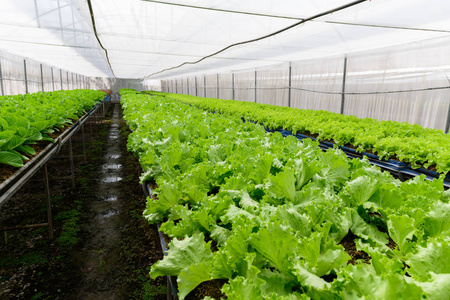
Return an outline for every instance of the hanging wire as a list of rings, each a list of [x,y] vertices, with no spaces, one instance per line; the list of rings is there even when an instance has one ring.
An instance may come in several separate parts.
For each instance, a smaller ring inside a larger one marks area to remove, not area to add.
[[[208,58],[212,57],[225,51],[233,47],[250,43],[262,40],[279,34],[295,27],[302,24],[320,17],[348,8],[367,1],[368,0],[357,0],[338,7],[318,14],[312,16],[301,20],[300,21],[269,34],[253,39],[240,42],[232,44],[223,48],[222,49],[204,57],[198,60],[189,62],[185,62],[179,65],[156,72],[144,77],[144,79],[163,72],[179,68],[185,65],[191,64],[196,64]]]
[[[109,58],[108,52],[101,42],[98,36],[95,21],[95,19],[92,6],[91,0],[87,0],[87,2],[89,9],[92,23],[94,32],[94,34],[100,46],[104,51],[106,56],[107,62],[111,71],[112,75],[113,73],[114,78],[116,78]]]

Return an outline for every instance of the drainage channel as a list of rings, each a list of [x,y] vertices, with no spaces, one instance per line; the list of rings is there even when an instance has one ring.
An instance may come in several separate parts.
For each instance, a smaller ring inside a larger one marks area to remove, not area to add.
[[[123,171],[123,155],[120,145],[127,142],[122,140],[120,133],[120,127],[121,111],[119,105],[115,103],[104,146],[104,153],[96,172],[96,178],[91,187],[95,196],[88,206],[90,217],[86,222],[83,229],[88,235],[83,244],[83,249],[79,254],[80,270],[82,277],[79,290],[74,299],[117,299],[121,283],[116,274],[119,265],[121,232],[124,225],[121,213],[124,200],[123,193],[124,187],[121,183],[124,176]]]

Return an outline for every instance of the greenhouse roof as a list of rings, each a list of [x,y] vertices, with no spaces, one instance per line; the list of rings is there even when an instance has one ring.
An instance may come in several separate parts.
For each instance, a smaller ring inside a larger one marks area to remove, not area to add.
[[[249,0],[245,1],[229,0],[179,0],[175,1],[127,0],[0,0],[0,50],[30,58],[84,75],[97,77],[142,78],[160,79],[170,77],[221,72],[264,66],[284,62],[327,57],[433,39],[448,38],[450,33],[450,0],[378,0],[366,1],[336,0]],[[231,45],[259,38],[263,39],[234,46]],[[196,62],[200,62],[177,67],[185,62]],[[216,52],[221,52],[210,57],[204,58]]]

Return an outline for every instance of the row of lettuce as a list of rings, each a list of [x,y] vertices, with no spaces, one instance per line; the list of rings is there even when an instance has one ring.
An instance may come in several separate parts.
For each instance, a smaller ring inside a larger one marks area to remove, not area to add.
[[[337,148],[322,153],[317,143],[310,140],[299,141],[291,136],[284,139],[279,133],[267,134],[261,125],[242,122],[240,114],[213,114],[173,99],[171,95],[155,96],[130,93],[121,97],[125,118],[132,131],[127,145],[138,157],[144,172],[142,181],[155,180],[158,188],[154,191],[158,198],[148,198],[144,214],[150,223],[162,223],[160,229],[172,238],[167,257],[152,266],[150,274],[153,278],[165,275],[177,276],[180,299],[184,299],[194,288],[203,282],[214,280],[224,280],[222,291],[228,299],[446,299],[450,293],[450,192],[444,192],[442,179],[431,182],[418,177],[406,182],[400,182],[363,160],[350,160]],[[365,261],[350,256],[352,247],[367,254],[370,260]]]
[[[30,156],[35,155],[36,151],[32,148],[37,142],[43,140],[53,142],[53,139],[49,135],[63,127],[70,124],[103,99],[105,95],[104,92],[92,90],[61,90],[63,91],[45,92],[41,92],[30,94],[0,97],[0,166],[3,164],[15,167],[19,167],[23,166],[24,161],[28,160]]]
[[[414,168],[424,167],[434,169],[438,172],[446,174],[450,171],[450,135],[436,129],[424,128],[419,125],[412,125],[406,122],[401,123],[394,121],[380,121],[368,118],[362,119],[349,115],[343,115],[325,111],[303,110],[257,103],[240,101],[198,97],[187,95],[159,93],[189,104],[194,105],[209,111],[242,117],[246,120],[255,121],[271,129],[280,129],[291,130],[295,133],[303,133],[316,135],[319,140],[331,140],[338,146],[353,146],[358,152],[370,151],[385,159],[393,158],[409,164]]]

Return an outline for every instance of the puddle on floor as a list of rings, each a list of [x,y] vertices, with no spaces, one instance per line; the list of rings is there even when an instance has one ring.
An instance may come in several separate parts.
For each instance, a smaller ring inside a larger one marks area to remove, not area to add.
[[[109,209],[111,210],[108,210],[104,212],[102,212],[102,214],[98,217],[103,218],[108,218],[117,214],[118,214],[118,211],[114,209]]]
[[[107,159],[119,159],[121,156],[121,154],[108,154],[104,157]]]
[[[103,164],[102,167],[103,170],[117,170],[121,168],[122,168],[122,164],[106,163],[108,164]]]
[[[107,176],[99,180],[103,183],[110,183],[117,182],[122,180],[122,178],[118,176]]]
[[[118,200],[118,197],[116,196],[109,196],[105,197],[100,197],[100,201],[110,202],[114,202]]]

